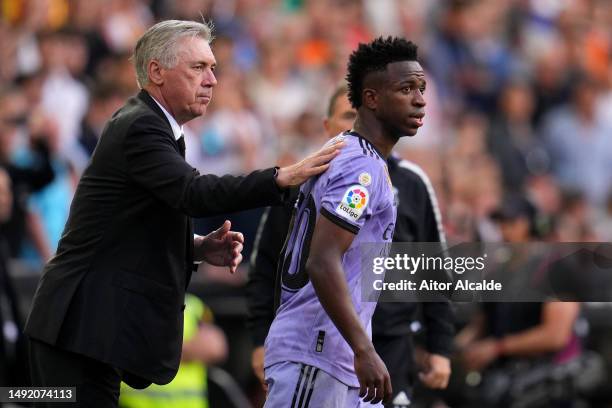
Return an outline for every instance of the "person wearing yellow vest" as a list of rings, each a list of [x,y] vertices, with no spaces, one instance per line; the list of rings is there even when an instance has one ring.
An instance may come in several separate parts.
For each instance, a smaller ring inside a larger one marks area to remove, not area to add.
[[[208,408],[207,381],[207,374],[206,365],[223,360],[227,354],[227,345],[223,332],[212,324],[212,313],[197,296],[186,294],[184,316],[184,334],[181,362],[177,375],[171,383],[161,386],[154,384],[144,390],[136,390],[122,382],[119,403],[121,408]]]

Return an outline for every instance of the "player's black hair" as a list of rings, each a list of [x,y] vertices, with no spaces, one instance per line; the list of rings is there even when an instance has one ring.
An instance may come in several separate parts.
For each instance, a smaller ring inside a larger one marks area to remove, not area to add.
[[[388,64],[401,61],[417,61],[417,46],[412,42],[402,38],[388,36],[387,38],[380,37],[367,44],[361,43],[355,51],[350,55],[348,63],[346,80],[348,84],[348,97],[350,102],[355,109],[359,108],[362,104],[362,99],[363,83],[366,76],[371,73],[385,70]]]

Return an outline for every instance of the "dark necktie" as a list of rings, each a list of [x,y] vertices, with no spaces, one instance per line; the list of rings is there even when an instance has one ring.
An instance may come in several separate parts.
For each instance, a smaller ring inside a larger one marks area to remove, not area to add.
[[[179,150],[182,157],[185,158],[185,154],[186,148],[184,139],[184,135],[181,135],[181,136],[177,141],[179,145]]]

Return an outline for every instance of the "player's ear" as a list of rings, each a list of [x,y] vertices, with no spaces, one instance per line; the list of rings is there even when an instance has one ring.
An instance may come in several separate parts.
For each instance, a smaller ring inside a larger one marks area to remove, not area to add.
[[[362,95],[362,104],[367,108],[372,110],[376,110],[377,109],[378,101],[378,94],[376,90],[372,88],[364,88]]]

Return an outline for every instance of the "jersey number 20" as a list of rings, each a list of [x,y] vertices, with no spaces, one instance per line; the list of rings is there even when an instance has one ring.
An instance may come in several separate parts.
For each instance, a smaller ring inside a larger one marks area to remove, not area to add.
[[[288,290],[296,291],[305,286],[309,281],[309,277],[305,269],[306,262],[308,258],[311,241],[316,221],[316,206],[311,194],[306,198],[304,203],[304,195],[300,192],[296,207],[298,209],[304,204],[303,211],[297,216],[299,212],[294,213],[289,231],[290,232],[284,245],[280,258],[281,262],[279,266],[281,274],[283,287]],[[291,244],[291,248],[287,247]]]

